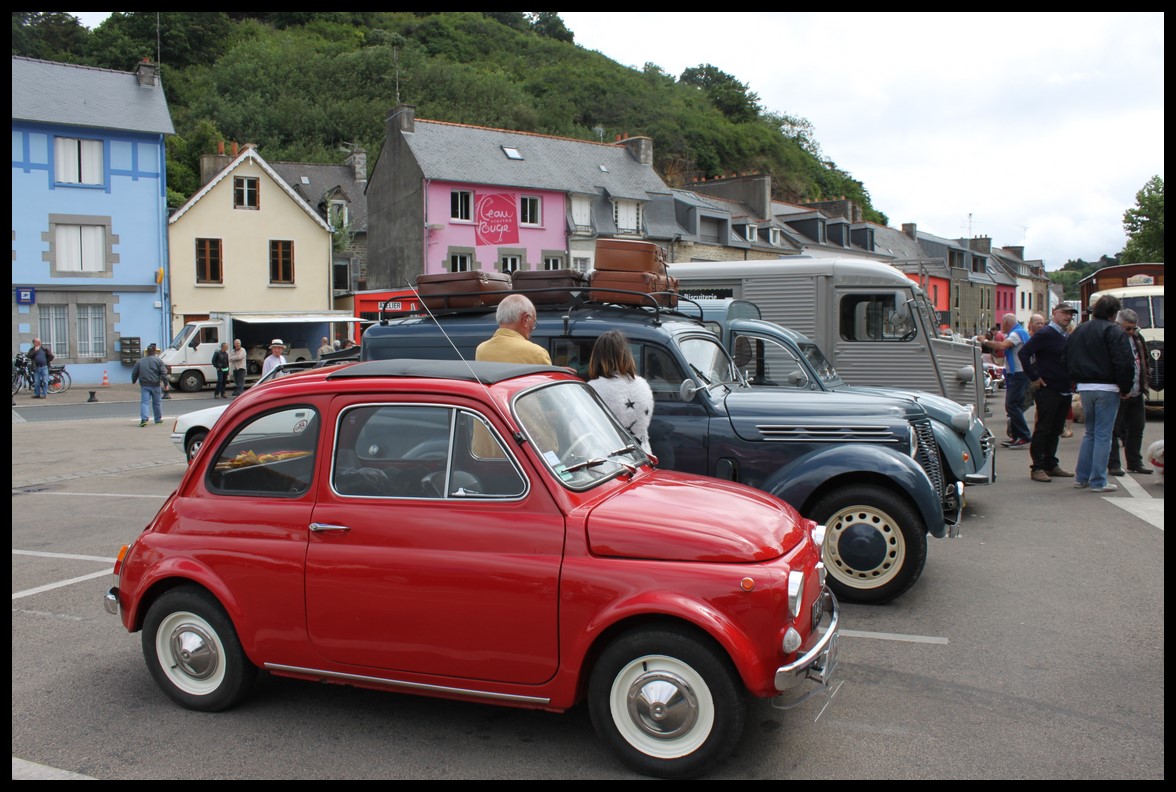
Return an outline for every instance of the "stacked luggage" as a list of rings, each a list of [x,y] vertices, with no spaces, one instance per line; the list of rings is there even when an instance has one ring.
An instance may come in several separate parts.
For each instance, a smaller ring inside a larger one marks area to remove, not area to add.
[[[669,276],[664,250],[654,243],[635,240],[601,239],[596,244],[595,268],[590,278],[591,289],[589,299],[595,302],[608,302],[627,305],[650,306],[648,294],[661,305],[667,307],[677,307],[678,279]]]
[[[517,290],[542,289],[546,291],[529,292],[527,295],[534,305],[567,304],[573,302],[573,292],[578,292],[588,284],[584,274],[572,269],[558,269],[556,270],[516,271],[512,276],[513,287]]]
[[[431,310],[496,306],[511,291],[512,281],[510,274],[491,271],[466,271],[453,273],[425,274],[416,277],[417,290],[425,307]]]

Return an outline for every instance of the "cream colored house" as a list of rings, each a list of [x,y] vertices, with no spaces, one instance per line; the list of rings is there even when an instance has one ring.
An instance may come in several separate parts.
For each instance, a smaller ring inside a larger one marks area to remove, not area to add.
[[[332,308],[332,227],[283,180],[253,147],[245,147],[224,169],[218,172],[169,219],[169,270],[173,335],[189,321],[205,319],[213,312],[321,312]]]

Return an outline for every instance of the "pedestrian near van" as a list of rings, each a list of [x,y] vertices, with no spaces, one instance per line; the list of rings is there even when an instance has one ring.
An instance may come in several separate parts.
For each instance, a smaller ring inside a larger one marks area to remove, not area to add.
[[[262,373],[263,377],[269,373],[273,368],[286,363],[283,353],[286,348],[284,342],[280,339],[272,339],[270,346],[270,355],[263,360]]]
[[[588,374],[588,385],[594,389],[625,429],[635,438],[646,453],[651,453],[648,431],[654,408],[654,401],[651,389],[646,380],[638,375],[635,361],[627,339],[620,330],[610,330],[601,335],[594,344],[589,363]]]
[[[1118,446],[1122,445],[1127,471],[1141,475],[1150,475],[1153,471],[1144,465],[1142,442],[1146,419],[1144,396],[1149,378],[1149,358],[1145,344],[1138,331],[1138,315],[1133,309],[1125,308],[1118,313],[1117,322],[1127,335],[1132,350],[1134,371],[1131,392],[1121,400],[1112,437],[1108,468],[1111,475],[1123,477],[1124,473]]]
[[[227,341],[221,343],[220,348],[212,355],[212,365],[215,371],[217,379],[213,398],[228,398],[226,394],[226,386],[227,380],[230,370],[230,365],[228,345]]]
[[[240,396],[244,391],[245,378],[247,367],[247,351],[242,345],[240,339],[235,339],[233,343],[233,348],[229,353],[229,359],[234,379],[234,386],[233,397]]]
[[[318,351],[319,360],[322,360],[323,356],[327,354],[332,353],[335,349],[330,340],[329,337],[322,337],[320,347]]]
[[[1080,397],[1085,419],[1085,432],[1080,448],[1075,474],[1075,487],[1096,492],[1113,492],[1119,488],[1106,480],[1112,435],[1121,400],[1130,394],[1133,386],[1134,365],[1128,336],[1114,320],[1122,306],[1115,296],[1105,295],[1094,304],[1091,320],[1081,324],[1069,335],[1065,350],[1067,369]]]
[[[551,358],[546,349],[530,341],[530,337],[537,323],[537,313],[532,301],[522,294],[513,293],[506,296],[499,304],[496,311],[498,328],[491,338],[479,344],[475,354],[476,361],[484,361],[551,365]]]
[[[1005,406],[1009,424],[1009,440],[1001,444],[1008,448],[1027,448],[1031,441],[1031,435],[1024,413],[1024,402],[1029,385],[1029,381],[1018,358],[1018,353],[1023,344],[1029,340],[1028,332],[1016,319],[1015,314],[1009,313],[1002,317],[1003,340],[987,342],[986,347],[991,349],[995,358],[998,352],[1004,355]]]
[[[34,392],[31,398],[42,399],[47,398],[48,379],[49,367],[54,356],[48,347],[44,346],[39,338],[34,338],[30,349],[27,355],[34,368]]]
[[[131,373],[131,382],[140,384],[140,428],[147,426],[152,413],[156,425],[163,423],[162,410],[162,388],[167,376],[167,367],[158,355],[158,350],[155,344],[150,344],[144,356],[133,367]]]
[[[1058,477],[1074,477],[1074,473],[1061,468],[1056,454],[1059,441],[1064,429],[1072,396],[1072,385],[1065,361],[1065,347],[1070,325],[1078,309],[1067,303],[1061,303],[1052,310],[1050,322],[1034,329],[1030,338],[1018,352],[1019,361],[1034,391],[1035,421],[1030,446],[1030,478],[1034,481],[1047,483]]]

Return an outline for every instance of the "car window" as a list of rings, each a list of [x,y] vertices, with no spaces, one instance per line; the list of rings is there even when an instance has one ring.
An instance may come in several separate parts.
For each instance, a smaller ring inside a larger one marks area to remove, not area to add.
[[[306,406],[294,406],[264,414],[245,421],[222,448],[209,472],[209,486],[214,491],[229,494],[269,495],[279,497],[298,497],[308,490],[312,480],[320,421],[315,410]]]
[[[704,386],[733,381],[736,377],[733,362],[717,339],[712,336],[699,336],[682,339],[680,347],[687,361],[694,379],[700,380]]]
[[[355,406],[340,415],[332,472],[332,486],[339,495],[362,497],[455,498],[518,497],[526,491],[526,483],[515,462],[506,452],[497,436],[482,417],[465,410],[437,405],[384,404]]]
[[[670,354],[662,348],[643,344],[640,354],[636,356],[642,375],[650,385],[655,401],[680,401],[679,387],[686,377]]]
[[[735,339],[735,363],[746,380],[753,385],[765,385],[802,388],[809,386],[809,377],[804,365],[794,353],[787,347],[770,338],[762,338],[746,335],[738,335]]]

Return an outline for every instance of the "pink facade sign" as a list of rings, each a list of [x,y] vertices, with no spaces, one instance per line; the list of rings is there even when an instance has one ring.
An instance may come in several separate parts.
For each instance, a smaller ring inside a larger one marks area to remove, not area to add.
[[[481,246],[494,246],[508,244],[517,244],[519,240],[518,205],[515,195],[506,193],[477,194],[475,205],[476,245]]]

